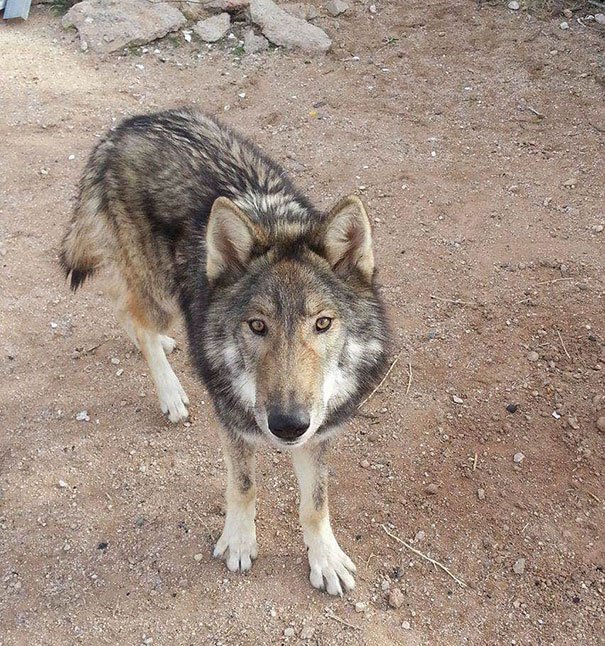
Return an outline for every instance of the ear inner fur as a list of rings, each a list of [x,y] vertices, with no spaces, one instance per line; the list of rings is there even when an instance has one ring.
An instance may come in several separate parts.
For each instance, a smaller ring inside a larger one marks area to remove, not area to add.
[[[244,268],[250,256],[255,240],[253,226],[247,215],[230,200],[224,197],[219,197],[213,204],[208,223],[206,234],[207,259],[206,264],[208,279],[212,282],[224,271],[230,268],[240,270]]]
[[[368,217],[362,202],[357,196],[351,195],[341,200],[332,210],[328,216],[323,240],[326,258],[333,268],[357,268],[368,282],[371,281],[374,271],[374,260],[372,248],[371,229]]]

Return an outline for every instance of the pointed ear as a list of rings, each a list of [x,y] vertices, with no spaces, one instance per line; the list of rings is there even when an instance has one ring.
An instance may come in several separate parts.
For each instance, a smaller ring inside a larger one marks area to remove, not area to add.
[[[357,196],[351,195],[341,200],[332,210],[327,217],[324,232],[324,241],[325,257],[334,269],[346,271],[358,270],[369,283],[374,275],[374,259],[373,255],[370,223],[363,203]]]
[[[206,270],[209,281],[213,282],[219,275],[228,270],[243,271],[250,257],[255,240],[254,232],[255,226],[248,216],[230,200],[224,197],[218,197],[212,207],[206,231]]]

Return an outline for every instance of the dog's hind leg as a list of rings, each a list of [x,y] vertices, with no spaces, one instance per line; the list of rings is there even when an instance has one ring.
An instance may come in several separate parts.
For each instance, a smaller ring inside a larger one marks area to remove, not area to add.
[[[310,582],[314,587],[325,590],[332,595],[342,595],[343,589],[350,590],[356,585],[353,576],[356,570],[353,563],[340,547],[334,535],[330,524],[327,488],[327,467],[325,463],[325,454],[328,442],[292,449],[293,464],[300,488],[300,520],[303,530],[304,541],[308,549],[308,556],[310,567]]]
[[[253,560],[257,555],[256,531],[255,526],[256,502],[255,467],[255,451],[253,445],[242,438],[234,436],[226,430],[223,440],[224,455],[227,469],[226,514],[224,529],[215,547],[214,556],[225,558],[228,569],[232,571],[245,571],[250,569]]]

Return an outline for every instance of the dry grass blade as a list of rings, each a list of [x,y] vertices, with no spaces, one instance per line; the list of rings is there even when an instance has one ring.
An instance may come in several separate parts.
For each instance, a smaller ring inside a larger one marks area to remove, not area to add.
[[[439,297],[435,295],[430,295],[431,299],[443,302],[459,305],[475,306],[476,307],[480,306],[480,304],[476,302],[463,301],[458,299],[447,299]]]
[[[374,395],[386,381],[400,357],[402,351],[400,351],[395,358],[391,364],[387,372],[383,378],[373,391],[358,405],[358,410],[362,408]]]
[[[408,381],[406,389],[406,397],[409,393],[412,382],[412,366],[410,361],[408,361]]]
[[[389,531],[383,524],[382,527],[386,534],[404,546],[411,551],[445,572],[462,588],[466,588],[467,584],[457,577],[445,566],[441,563],[429,557],[416,549]]]

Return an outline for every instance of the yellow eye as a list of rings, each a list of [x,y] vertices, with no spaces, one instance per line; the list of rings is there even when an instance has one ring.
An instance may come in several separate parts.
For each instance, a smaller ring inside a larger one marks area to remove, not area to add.
[[[317,332],[324,332],[328,330],[331,326],[333,319],[328,317],[321,317],[316,320],[315,325]]]
[[[253,319],[247,322],[252,332],[258,335],[262,336],[266,334],[266,326],[265,322],[259,319]]]

